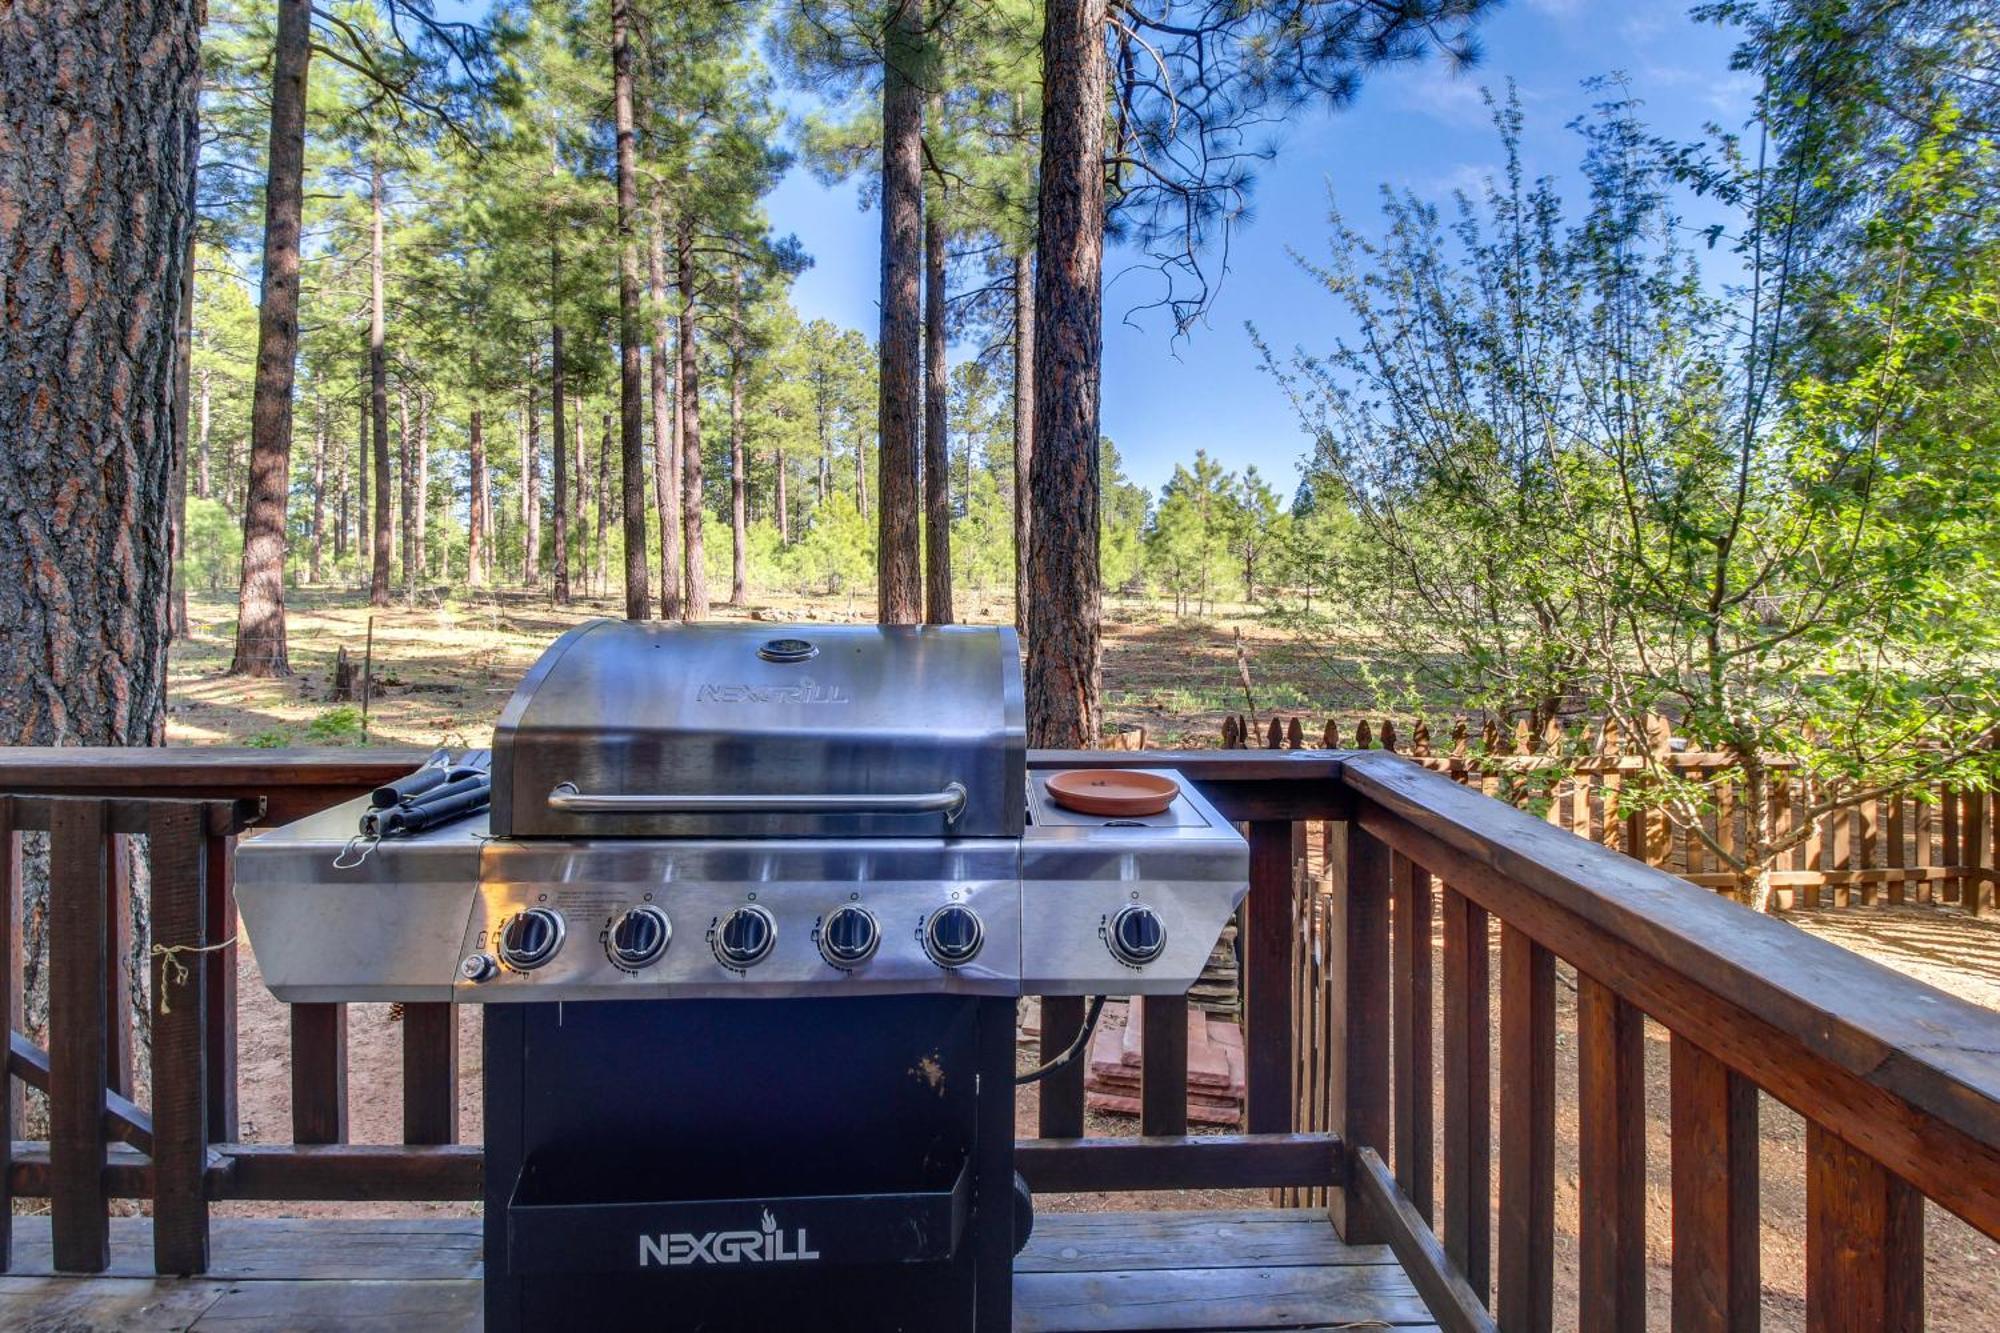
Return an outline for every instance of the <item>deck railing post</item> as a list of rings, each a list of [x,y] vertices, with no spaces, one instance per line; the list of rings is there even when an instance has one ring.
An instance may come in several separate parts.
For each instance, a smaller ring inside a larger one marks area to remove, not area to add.
[[[1808,1333],[1860,1333],[1864,1330],[1920,1333],[1924,1325],[1924,1197],[1880,1164],[1815,1121],[1807,1121],[1807,1193],[1806,1300]]]
[[[1391,854],[1387,846],[1354,822],[1335,841],[1339,854],[1329,865],[1328,966],[1337,1005],[1328,1025],[1326,1061],[1331,1128],[1340,1135],[1350,1154],[1363,1146],[1380,1150],[1392,1140],[1390,1070],[1390,932]],[[1334,1194],[1330,1211],[1335,1227],[1350,1245],[1382,1241],[1379,1227],[1351,1187]]]
[[[237,989],[238,949],[215,948],[201,956],[199,963],[206,972],[206,1012],[204,1029],[207,1081],[206,1097],[207,1135],[210,1142],[234,1142],[240,1138],[237,1091]],[[237,837],[233,835],[210,835],[205,856],[206,903],[204,907],[206,942],[211,947],[236,939],[239,927],[232,882]]]
[[[1671,1040],[1672,1328],[1690,1333],[1748,1333],[1760,1325],[1760,1297],[1758,1215],[1758,1095],[1754,1086],[1686,1037],[1676,1034]]]
[[[63,1272],[101,1272],[108,1264],[108,1198],[105,1186],[106,1132],[107,903],[109,882],[106,802],[87,800],[56,800],[51,816],[49,914],[50,1073],[49,1080],[53,1266]]]
[[[151,1024],[153,1059],[153,1107],[154,1243],[156,1272],[183,1275],[206,1272],[209,1252],[208,1206],[204,1194],[208,1144],[205,1100],[207,1080],[205,1041],[208,976],[201,950],[206,940],[207,844],[204,816],[210,807],[161,803],[149,811],[152,930]]]
[[[1293,1102],[1291,1085],[1292,1011],[1291,960],[1293,920],[1294,825],[1288,820],[1263,820],[1249,824],[1249,886],[1243,953],[1246,1078],[1246,1126],[1250,1133],[1284,1133],[1292,1129]]]

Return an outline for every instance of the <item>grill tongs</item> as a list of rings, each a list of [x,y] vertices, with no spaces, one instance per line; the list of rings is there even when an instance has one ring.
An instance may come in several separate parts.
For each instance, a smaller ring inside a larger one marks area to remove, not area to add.
[[[369,809],[360,817],[359,830],[335,860],[336,869],[357,867],[376,843],[385,838],[419,833],[487,807],[491,797],[490,750],[468,751],[453,762],[447,749],[438,749],[415,771],[372,791]]]

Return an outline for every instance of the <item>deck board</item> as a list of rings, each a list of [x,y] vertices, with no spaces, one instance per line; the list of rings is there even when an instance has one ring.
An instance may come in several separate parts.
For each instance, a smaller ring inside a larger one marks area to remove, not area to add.
[[[48,1218],[18,1217],[14,1270],[0,1278],[0,1328],[32,1330],[298,1330],[302,1333],[420,1328],[426,1333],[456,1333],[480,1328],[480,1221],[475,1218],[371,1220],[215,1218],[212,1229],[213,1272],[191,1281],[153,1278],[151,1223],[143,1217],[113,1220],[111,1270],[100,1277],[52,1276]],[[1433,1328],[1431,1316],[1386,1247],[1343,1245],[1321,1212],[1252,1209],[1248,1211],[1043,1214],[1015,1267],[1016,1328],[1023,1333],[1242,1333],[1279,1328],[1309,1333],[1376,1320],[1409,1333]]]

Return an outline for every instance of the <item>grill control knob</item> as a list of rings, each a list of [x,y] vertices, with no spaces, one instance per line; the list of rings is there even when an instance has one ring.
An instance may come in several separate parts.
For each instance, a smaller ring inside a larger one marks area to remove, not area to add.
[[[956,904],[948,904],[933,911],[925,921],[922,939],[924,950],[934,962],[943,967],[954,968],[971,961],[978,953],[983,942],[983,925],[978,917],[970,908]]]
[[[1157,913],[1145,905],[1133,904],[1120,909],[1112,918],[1106,933],[1107,944],[1115,957],[1127,965],[1139,967],[1157,960],[1164,951],[1166,944],[1166,930]]]
[[[880,942],[880,930],[876,918],[865,908],[848,904],[837,909],[825,918],[820,928],[819,949],[826,961],[835,967],[850,968],[864,963],[874,955]]]
[[[733,909],[724,915],[714,930],[712,942],[717,959],[729,967],[746,968],[763,960],[772,950],[776,937],[776,925],[770,913],[761,906],[748,905]]]
[[[519,913],[510,920],[503,931],[498,950],[502,960],[517,971],[531,971],[548,963],[560,949],[565,936],[565,922],[560,912],[544,907],[531,907]]]
[[[671,921],[665,911],[653,904],[643,904],[628,910],[613,924],[607,943],[608,952],[613,962],[626,969],[636,969],[654,963],[665,951],[672,937]]]

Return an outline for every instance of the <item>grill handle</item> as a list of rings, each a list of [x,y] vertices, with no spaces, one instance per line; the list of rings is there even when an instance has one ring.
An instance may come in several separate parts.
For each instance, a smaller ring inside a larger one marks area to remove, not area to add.
[[[904,815],[943,814],[948,823],[956,820],[967,802],[967,788],[954,780],[941,791],[905,794],[840,794],[834,793],[750,794],[586,794],[567,781],[551,789],[547,801],[550,808],[567,813],[641,814],[788,813],[818,814],[853,813]]]

